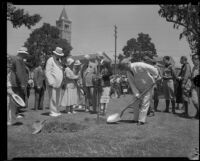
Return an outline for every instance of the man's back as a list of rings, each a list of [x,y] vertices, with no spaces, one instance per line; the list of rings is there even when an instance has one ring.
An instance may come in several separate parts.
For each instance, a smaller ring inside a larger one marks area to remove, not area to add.
[[[26,87],[28,82],[28,73],[26,69],[26,67],[22,59],[17,56],[16,56],[12,58],[11,76],[11,83],[13,87],[17,87],[21,86]]]

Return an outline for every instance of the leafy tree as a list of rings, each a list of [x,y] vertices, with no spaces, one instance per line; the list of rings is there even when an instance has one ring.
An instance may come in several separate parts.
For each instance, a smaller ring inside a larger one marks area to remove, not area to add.
[[[151,39],[149,35],[148,34],[140,33],[138,34],[138,39],[132,38],[129,41],[128,39],[126,46],[123,47],[123,53],[125,57],[129,57],[130,56],[132,57],[132,61],[139,61],[143,60],[144,56],[149,56],[147,57],[154,58],[152,57],[157,55],[157,54],[154,43],[151,42]]]
[[[200,45],[199,42],[200,29],[199,12],[200,3],[197,4],[199,5],[193,5],[190,3],[191,4],[175,5],[160,5],[160,9],[158,12],[161,17],[165,18],[167,22],[171,22],[174,24],[173,27],[178,30],[181,25],[183,27],[183,31],[180,34],[179,39],[181,39],[185,36],[189,44],[190,48],[193,53],[197,53],[198,46]]]
[[[119,54],[118,57],[119,62],[123,60],[124,59],[124,55],[123,54]]]
[[[41,16],[39,14],[29,15],[28,13],[24,13],[24,9],[16,9],[16,7],[11,3],[7,3],[7,21],[10,21],[12,24],[14,28],[18,28],[22,26],[23,25],[24,25],[29,29],[41,20]]]
[[[46,61],[52,54],[52,53],[55,49],[58,46],[62,48],[63,49],[64,57],[68,56],[70,53],[70,52],[72,49],[71,45],[69,44],[67,40],[59,38],[59,30],[54,26],[49,25],[51,24],[44,23],[43,26],[37,29],[33,30],[33,31],[30,35],[30,36],[24,44],[25,48],[26,46],[31,56],[32,55],[34,57],[34,61],[33,59],[32,62],[34,65],[35,66],[37,62],[38,62],[42,60]]]

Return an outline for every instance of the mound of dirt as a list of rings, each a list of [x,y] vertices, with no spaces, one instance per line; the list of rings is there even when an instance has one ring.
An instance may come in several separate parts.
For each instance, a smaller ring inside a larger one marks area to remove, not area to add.
[[[98,124],[96,123],[102,124],[106,124],[106,118],[99,117],[99,121],[98,123],[97,118],[90,118],[86,117],[84,120],[85,122],[93,124]]]
[[[47,133],[59,133],[66,132],[64,133],[69,132],[78,132],[79,130],[83,130],[87,128],[87,126],[86,125],[78,124],[80,123],[70,122],[72,123],[68,122],[63,122],[56,121],[52,122],[47,122],[44,126],[42,130],[42,132]]]

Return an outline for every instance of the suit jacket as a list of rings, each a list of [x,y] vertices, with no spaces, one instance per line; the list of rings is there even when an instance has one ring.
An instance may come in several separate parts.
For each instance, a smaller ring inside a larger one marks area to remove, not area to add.
[[[131,80],[131,82],[130,84],[133,91],[133,93],[138,94],[136,93],[142,92],[148,88],[155,82],[155,78],[159,76],[158,70],[153,66],[142,62],[136,62],[131,64],[130,69],[132,74],[131,76],[130,72],[126,73],[129,75],[127,75],[130,83]]]
[[[191,67],[190,67],[189,63],[185,63],[187,64],[183,64],[179,75],[181,77],[182,83],[182,84],[186,84],[187,83],[188,79],[190,79],[192,75],[191,71]]]
[[[44,81],[45,83],[45,75],[44,71],[41,66],[39,66],[35,68],[33,72],[34,72],[33,78],[34,82],[34,84],[36,87],[40,87],[40,88],[45,86]]]
[[[10,78],[12,87],[27,87],[28,81],[28,76],[29,78],[28,71],[26,69],[26,67],[23,61],[20,57],[16,56],[12,58],[11,74]]]
[[[47,60],[46,66],[45,73],[47,80],[48,84],[53,87],[56,88],[60,88],[61,86],[61,84],[63,80],[63,74],[62,67],[55,63],[54,59],[55,58],[51,57]]]

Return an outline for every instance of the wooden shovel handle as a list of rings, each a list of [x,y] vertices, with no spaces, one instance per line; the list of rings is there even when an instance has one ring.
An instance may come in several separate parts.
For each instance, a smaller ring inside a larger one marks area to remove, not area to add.
[[[129,108],[134,108],[132,107],[128,107],[133,104],[134,104],[139,100],[141,100],[144,95],[151,89],[152,89],[152,87],[157,83],[153,83],[152,85],[143,92],[142,93],[139,98],[136,98],[136,100],[132,100],[131,103],[128,104],[127,107],[122,110],[120,116],[121,117],[125,111],[126,110]]]

